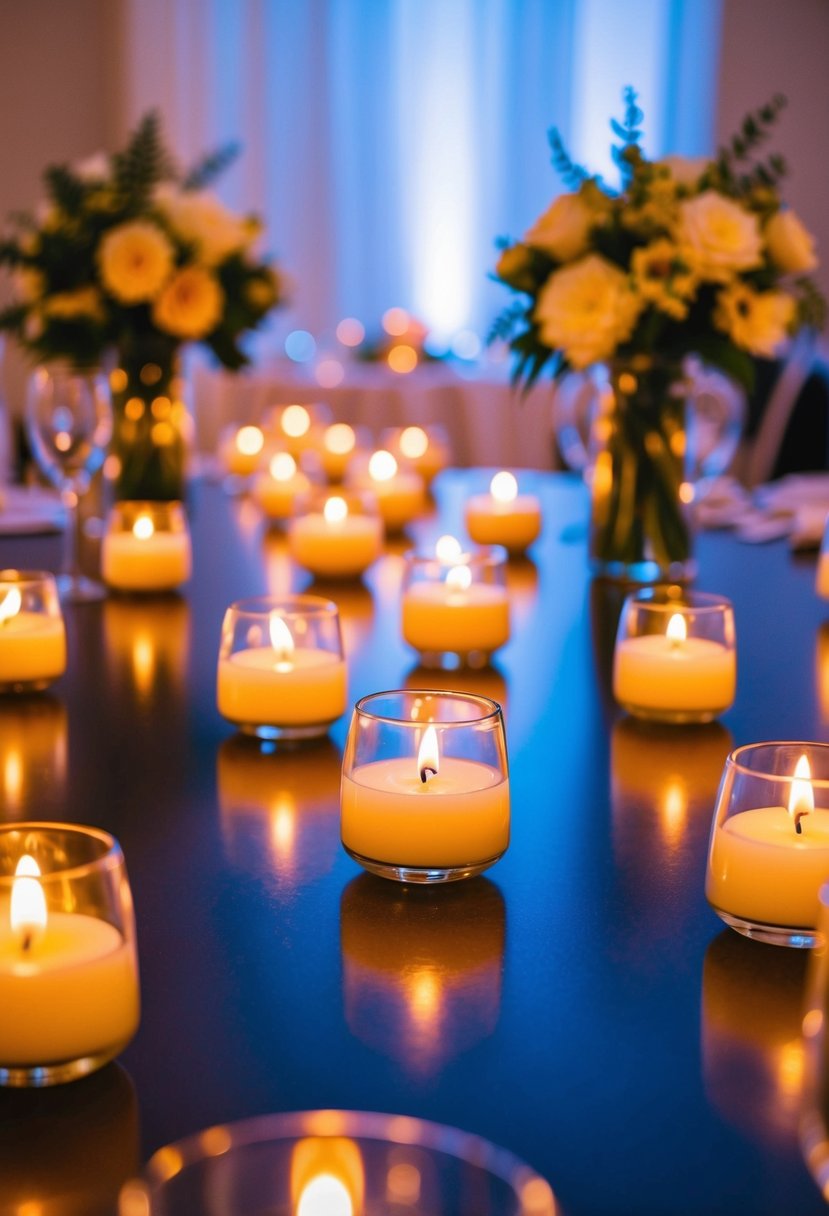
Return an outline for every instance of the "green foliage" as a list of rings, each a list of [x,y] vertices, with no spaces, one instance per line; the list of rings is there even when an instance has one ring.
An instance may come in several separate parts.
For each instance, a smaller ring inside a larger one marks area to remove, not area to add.
[[[581,183],[590,176],[587,169],[572,160],[565,146],[557,128],[550,128],[548,132],[548,140],[551,151],[551,161],[556,171],[569,190],[577,190]]]
[[[217,150],[204,156],[196,165],[192,167],[184,178],[182,184],[184,190],[201,190],[212,184],[239,156],[242,146],[237,142],[230,142]]]
[[[113,183],[117,192],[123,199],[128,200],[131,213],[137,214],[149,208],[153,189],[163,181],[174,176],[174,170],[161,136],[160,118],[157,111],[150,111],[143,117],[124,150],[112,157]]]

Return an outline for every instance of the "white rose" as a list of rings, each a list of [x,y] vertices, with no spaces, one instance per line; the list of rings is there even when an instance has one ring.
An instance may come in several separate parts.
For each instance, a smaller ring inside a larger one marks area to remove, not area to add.
[[[548,253],[560,261],[570,261],[584,253],[588,249],[590,230],[597,217],[578,194],[564,194],[557,197],[547,210],[524,235],[523,243]]]
[[[767,247],[772,261],[783,273],[801,274],[813,271],[817,268],[818,260],[816,256],[814,239],[794,212],[788,209],[779,211],[773,215],[766,225],[764,232]]]
[[[155,201],[175,232],[182,240],[196,245],[202,262],[213,267],[250,244],[255,234],[246,218],[239,216],[231,211],[213,194],[207,191],[180,191],[165,184],[156,191]]]
[[[573,368],[580,369],[610,357],[618,345],[630,337],[642,306],[631,289],[626,274],[597,254],[591,255],[553,273],[539,294],[534,313],[542,341],[552,349],[560,350]]]
[[[679,155],[670,155],[663,158],[659,163],[670,171],[672,177],[679,185],[691,188],[695,187],[708,166],[709,162],[705,158],[699,157],[692,158]]]
[[[680,203],[679,241],[686,246],[693,261],[693,268],[701,279],[716,282],[726,282],[736,273],[762,265],[762,238],[757,217],[735,202],[711,190]]]

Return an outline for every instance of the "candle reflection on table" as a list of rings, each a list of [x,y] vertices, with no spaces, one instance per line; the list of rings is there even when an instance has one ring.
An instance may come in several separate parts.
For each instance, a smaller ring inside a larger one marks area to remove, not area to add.
[[[10,821],[17,819],[42,819],[51,817],[46,813],[50,807],[55,818],[59,817],[57,808],[63,805],[67,774],[67,712],[63,703],[49,693],[11,698],[0,698],[0,818]]]
[[[804,1050],[801,1036],[805,977],[809,952],[785,949],[748,940],[727,930],[711,941],[704,960],[702,988],[702,1059],[705,1090],[709,1101],[727,1121],[774,1150],[796,1152],[804,1071]]]
[[[184,694],[188,667],[190,632],[190,609],[187,601],[174,593],[154,597],[111,597],[104,602],[104,638],[108,660],[108,667],[119,690],[130,689],[135,700],[145,709],[165,701],[173,694],[180,698]]]
[[[815,658],[817,699],[821,720],[825,723],[829,722],[829,621],[824,621],[817,632]]]
[[[137,1171],[139,1164],[138,1108],[133,1083],[123,1068],[113,1063],[91,1076],[68,1085],[45,1089],[0,1091],[0,1211],[15,1216],[112,1216],[121,1185]]]
[[[360,875],[343,890],[340,909],[345,1017],[350,1031],[364,1043],[399,1063],[406,1071],[419,1076],[434,1076],[446,1063],[494,1032],[500,1008],[506,921],[504,900],[498,887],[484,877],[436,891],[385,883],[369,875]]]
[[[217,755],[217,784],[222,833],[227,855],[234,865],[248,873],[265,873],[278,889],[298,887],[330,871],[339,849],[339,789],[342,761],[341,751],[328,737],[296,749],[236,734],[224,740]]]

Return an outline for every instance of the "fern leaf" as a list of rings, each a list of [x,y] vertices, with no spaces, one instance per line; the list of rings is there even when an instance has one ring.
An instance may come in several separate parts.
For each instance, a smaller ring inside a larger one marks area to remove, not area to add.
[[[199,190],[207,187],[231,165],[241,152],[241,145],[237,142],[231,142],[206,155],[189,170],[182,183],[183,190]]]
[[[157,111],[150,111],[143,117],[124,150],[112,157],[114,184],[119,193],[130,202],[131,209],[137,212],[147,207],[153,188],[167,177],[172,176],[173,170],[161,137],[160,119]]]

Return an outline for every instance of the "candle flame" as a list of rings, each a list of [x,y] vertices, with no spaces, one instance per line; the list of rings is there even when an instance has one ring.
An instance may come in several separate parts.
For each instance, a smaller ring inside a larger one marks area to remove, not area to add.
[[[397,462],[391,452],[381,449],[373,453],[369,461],[368,469],[369,475],[374,481],[389,481],[395,476],[398,470]]]
[[[270,475],[274,480],[281,481],[288,481],[296,474],[297,468],[297,464],[294,458],[291,454],[284,452],[279,452],[274,455],[269,464],[269,471]]]
[[[264,434],[258,426],[243,426],[238,432],[236,438],[236,447],[242,455],[253,456],[261,452],[264,445]]]
[[[0,604],[0,624],[3,624],[15,616],[20,612],[22,605],[22,596],[18,587],[10,587],[7,591],[4,598]]]
[[[801,835],[802,831],[801,819],[814,811],[814,793],[811,781],[811,771],[806,755],[802,755],[796,765],[790,793],[788,810],[794,822],[796,832]]]
[[[356,436],[352,427],[345,423],[334,423],[326,429],[323,440],[326,450],[333,454],[344,455],[352,451],[356,443]]]
[[[343,522],[346,518],[348,514],[348,506],[345,500],[339,496],[334,496],[327,499],[323,508],[323,515],[327,524],[338,524]]]
[[[278,613],[272,612],[269,619],[269,631],[271,645],[275,653],[277,670],[291,670],[291,660],[295,648],[294,641],[289,629],[284,620]]]
[[[417,762],[420,779],[424,784],[431,778],[437,775],[439,768],[439,752],[437,735],[434,726],[429,725],[425,731],[419,747]]]
[[[354,1209],[348,1189],[344,1183],[334,1175],[329,1173],[321,1173],[307,1183],[300,1196],[296,1211],[297,1216],[353,1216]]]
[[[309,431],[311,424],[311,418],[309,412],[304,406],[297,404],[290,404],[283,410],[280,420],[280,426],[284,433],[292,438],[300,438]]]
[[[133,526],[132,531],[135,538],[139,540],[147,540],[155,533],[155,527],[153,521],[149,515],[140,515],[136,520]]]
[[[454,562],[461,556],[462,548],[460,541],[452,535],[443,535],[437,541],[435,547],[436,557],[440,562],[449,564]]]
[[[499,503],[504,504],[515,501],[518,491],[517,480],[511,472],[503,471],[493,476],[490,485],[490,492],[493,499]]]
[[[666,636],[673,647],[678,647],[687,639],[687,629],[685,620],[682,614],[676,613],[670,617],[666,631]]]
[[[402,454],[408,459],[417,459],[425,454],[429,445],[428,435],[422,428],[415,426],[405,427],[400,435],[399,447]]]
[[[445,582],[448,588],[455,591],[464,591],[468,590],[472,582],[472,572],[468,565],[458,565],[451,568],[447,571]]]
[[[22,949],[27,952],[35,937],[42,933],[47,923],[47,912],[44,892],[40,880],[40,870],[34,858],[27,853],[19,858],[12,885],[10,921],[12,931],[20,934]]]

